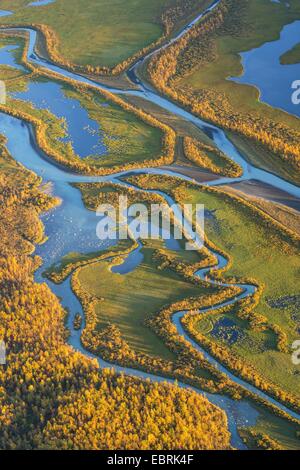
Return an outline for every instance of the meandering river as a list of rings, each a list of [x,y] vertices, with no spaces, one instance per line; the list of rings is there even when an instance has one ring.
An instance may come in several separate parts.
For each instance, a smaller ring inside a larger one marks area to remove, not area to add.
[[[104,177],[90,177],[72,173],[59,167],[53,163],[37,148],[31,127],[18,119],[0,112],[0,130],[7,138],[7,147],[14,159],[42,177],[45,182],[51,182],[53,186],[53,193],[63,201],[59,207],[42,216],[48,240],[36,248],[36,253],[42,257],[43,265],[36,273],[36,282],[46,282],[41,273],[50,266],[59,262],[62,256],[74,251],[85,253],[101,250],[108,246],[98,240],[95,232],[96,220],[95,214],[84,207],[80,192],[69,183],[77,182],[110,181],[128,186],[128,184],[118,178],[127,174],[126,172]],[[139,96],[154,103],[167,110],[192,122],[213,139],[218,148],[239,164],[243,170],[243,176],[239,178],[224,178],[206,184],[214,185],[253,178],[270,184],[300,198],[300,188],[268,172],[250,165],[230,141],[222,129],[207,123],[191,114],[157,93],[141,82],[136,73],[140,60],[129,69],[128,76],[139,86],[139,90],[123,90],[102,85],[80,75],[63,69],[39,57],[35,50],[37,35],[36,31],[23,28],[29,35],[28,61],[46,69],[54,71],[64,77],[71,78],[80,83],[86,83],[100,89],[106,89],[115,94]],[[84,327],[84,313],[80,303],[72,291],[69,278],[59,286],[46,281],[53,292],[62,299],[62,305],[69,309],[68,324],[70,332],[69,342],[72,347],[85,355],[97,359],[100,368],[113,368],[118,372],[143,379],[147,378],[153,381],[174,384],[174,380],[135,369],[120,366],[106,362],[83,348],[80,338]],[[241,449],[246,448],[238,435],[238,427],[254,425],[259,415],[255,406],[247,400],[236,401],[222,395],[206,393],[179,381],[178,386],[190,389],[202,394],[226,412],[232,438],[231,442],[234,447]],[[174,314],[172,320],[178,331],[193,347],[202,352],[206,359],[230,379],[296,418],[300,419],[299,415],[230,372],[195,342],[182,327],[181,320],[186,311]],[[242,292],[234,299],[200,310],[199,315],[205,311],[214,310],[233,303],[242,298],[253,295],[256,286],[238,284]],[[119,265],[119,270],[123,275],[137,266],[141,262],[140,249],[128,256],[126,266]],[[138,170],[134,172],[176,175],[185,180],[192,180],[187,177],[169,170],[152,168]],[[203,13],[181,31],[173,41],[183,34],[219,3],[215,2]],[[82,330],[75,330],[73,325],[74,315],[79,312],[83,319]],[[220,269],[226,266],[226,259],[218,253],[214,252],[217,261],[213,269]],[[204,268],[195,273],[198,277],[209,279],[210,268]],[[159,192],[170,206],[174,201],[166,194]],[[71,115],[66,118],[72,120]],[[192,234],[192,227],[188,228]],[[214,283],[213,278],[209,282]],[[224,287],[229,285],[224,283]]]

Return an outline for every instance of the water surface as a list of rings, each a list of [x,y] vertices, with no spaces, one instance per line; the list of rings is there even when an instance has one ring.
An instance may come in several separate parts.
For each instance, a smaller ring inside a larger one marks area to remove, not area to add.
[[[112,180],[112,177],[94,178],[75,175],[56,166],[43,157],[42,152],[36,150],[28,126],[15,118],[0,114],[0,126],[8,139],[8,148],[15,159],[41,176],[47,181],[54,181],[54,193],[63,199],[62,205],[44,216],[46,232],[50,237],[46,243],[37,249],[37,253],[43,257],[44,264],[36,274],[36,280],[40,282],[42,270],[68,252],[86,250],[86,252],[95,251],[92,240],[88,242],[91,232],[95,237],[95,214],[86,210],[83,205],[79,191],[68,184],[72,181],[99,181]],[[274,185],[283,186],[292,192],[299,194],[299,188],[285,182],[281,179],[247,164],[242,156],[230,142],[223,131],[214,126],[208,124],[165,99],[148,90],[141,85],[141,89],[137,92],[131,92],[158,104],[162,107],[186,118],[205,131],[213,135],[213,139],[219,148],[242,165],[245,180],[255,173],[261,178],[269,178]],[[244,400],[236,401],[224,396],[205,394],[209,400],[222,408],[227,414],[230,432],[232,433],[232,444],[239,448],[245,448],[237,432],[237,426],[255,425],[258,415],[256,408]],[[72,325],[75,313],[79,312],[84,317],[80,303],[72,292],[69,278],[62,284],[57,286],[47,281],[53,292],[62,298],[62,304],[71,310],[68,320],[68,326],[71,332],[70,343],[73,347],[89,357],[95,357],[83,348],[80,339],[82,330],[75,331]],[[286,411],[285,407],[237,377],[220,364],[206,352],[202,350],[201,346],[191,339],[182,327],[181,320],[186,312],[177,312],[173,317],[173,323],[180,335],[184,336],[195,349],[202,352],[205,358],[222,372],[237,383],[265,398],[269,402],[274,403]],[[43,66],[58,71],[61,75],[70,76],[78,81],[100,86],[87,79],[44,62],[34,53],[35,32],[30,31],[29,59]],[[116,371],[138,377],[145,378],[158,382],[166,381],[165,378],[130,368],[112,365],[97,357],[98,362],[101,367],[114,367]],[[253,294],[255,287],[250,285],[239,286],[243,289],[239,299]],[[219,269],[226,266],[227,262],[225,258],[215,253],[218,261],[217,265]],[[162,174],[168,174],[168,170],[158,169],[137,170],[137,171]],[[198,271],[197,275],[202,278],[206,278],[210,270],[206,268]],[[183,383],[178,383],[182,387],[189,388],[203,394],[204,393]],[[218,306],[230,305],[234,300],[229,300]],[[217,306],[211,306],[206,309],[201,309],[200,314]],[[165,200],[169,203],[173,202],[170,197],[165,196]],[[127,93],[116,89],[116,93]],[[290,416],[295,414],[288,410]],[[174,380],[166,379],[173,384]]]
[[[28,4],[28,8],[29,7],[41,6],[48,5],[55,2],[57,0],[36,0],[38,1],[34,1]]]
[[[280,57],[299,43],[300,33],[300,19],[291,24],[284,26],[280,35],[280,39],[266,43],[259,47],[246,52],[241,52],[242,63],[244,71],[241,77],[233,77],[230,79],[238,83],[253,85],[259,89],[260,93],[260,100],[274,107],[280,108],[290,113],[300,117],[300,106],[292,103],[292,83],[296,80],[300,80],[300,64],[282,65],[280,62]]]
[[[19,63],[18,62],[16,58],[15,59],[14,51],[18,50],[19,46],[17,45],[12,45],[14,44],[10,45],[4,46],[0,48],[0,65],[5,65],[16,68],[17,69],[26,72],[26,69]]]
[[[78,100],[69,97],[65,94],[62,86],[56,82],[48,81],[36,81],[28,83],[28,89],[25,91],[12,93],[12,96],[17,99],[31,102],[37,108],[51,111],[56,116],[65,120],[66,125],[67,137],[60,139],[66,143],[71,142],[75,153],[82,158],[92,156],[103,155],[106,151],[106,147],[103,141],[103,134],[100,129],[98,122],[90,118],[86,109],[82,107]]]
[[[0,10],[0,17],[4,17],[12,15],[13,13],[12,11],[4,10]]]

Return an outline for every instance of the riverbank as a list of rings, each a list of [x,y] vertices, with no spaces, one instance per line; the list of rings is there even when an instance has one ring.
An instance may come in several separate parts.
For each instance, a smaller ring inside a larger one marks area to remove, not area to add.
[[[20,160],[27,164],[31,165],[34,170],[37,164],[42,163],[41,167],[37,170],[44,173],[44,177],[49,177],[58,183],[59,180],[62,184],[56,184],[57,188],[64,199],[64,203],[68,203],[72,200],[73,204],[75,203],[77,207],[81,208],[78,196],[74,190],[69,188],[66,182],[76,179],[80,180],[80,175],[75,175],[71,173],[65,172],[58,168],[54,168],[50,163],[43,160],[38,157],[38,163],[36,155],[31,155],[32,151],[27,153],[25,161],[23,156],[16,152],[17,146],[14,149],[14,154],[20,156]],[[241,447],[241,443],[237,433],[237,418],[233,416],[238,412],[240,420],[245,424],[247,420],[256,421],[252,418],[255,414],[252,409],[245,412],[245,403],[234,402],[223,397],[213,395],[208,397],[214,402],[217,402],[226,409],[228,417],[233,440]],[[62,290],[54,288],[57,295],[62,294],[64,304],[71,306],[68,324],[71,332],[70,342],[76,349],[89,356],[86,350],[83,349],[80,341],[82,330],[75,332],[70,322],[75,314],[74,305],[74,296],[73,298],[65,283]],[[148,378],[152,380],[163,380],[163,378],[147,373],[140,372],[129,368],[120,368],[116,367],[116,370],[132,375]],[[50,246],[46,244],[41,248],[41,252],[47,253],[47,249]],[[228,148],[228,142],[223,139],[219,146],[225,145],[226,149]],[[98,363],[105,367],[105,363],[98,357]],[[190,350],[194,350],[194,345],[188,340],[188,344],[192,345]],[[66,210],[66,206],[62,205],[62,211]],[[233,406],[234,412],[230,411],[230,406]],[[18,142],[10,142],[10,145],[14,145]],[[22,132],[22,139],[27,136]],[[203,123],[203,128],[207,129],[206,125]],[[220,256],[221,264],[224,262]],[[83,176],[82,182],[86,181]],[[14,134],[15,139],[19,137]],[[79,81],[83,77],[78,77]],[[220,132],[216,134],[220,137]],[[184,387],[184,383],[179,385]],[[272,406],[268,408],[273,410]],[[268,397],[267,399],[267,407],[268,405]],[[111,366],[106,364],[106,367]],[[172,104],[167,105],[171,107]],[[215,132],[219,130],[214,129]],[[49,243],[51,238],[50,236]]]

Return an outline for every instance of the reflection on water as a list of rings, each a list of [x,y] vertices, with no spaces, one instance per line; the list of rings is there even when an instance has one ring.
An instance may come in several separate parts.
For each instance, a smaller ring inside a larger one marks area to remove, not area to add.
[[[300,21],[297,20],[291,24],[285,26],[282,30],[278,40],[266,43],[259,47],[250,51],[241,53],[242,63],[244,70],[243,76],[237,77],[230,78],[238,83],[254,85],[260,90],[260,100],[273,106],[280,108],[290,113],[300,117],[300,107],[292,103],[292,90],[291,86],[294,81],[300,78],[300,64],[282,65],[280,62],[280,57],[299,43],[300,33]]]
[[[98,123],[90,118],[87,111],[83,108],[78,100],[66,96],[61,85],[57,83],[49,81],[45,82],[40,82],[30,82],[26,91],[12,93],[14,98],[26,101],[30,101],[37,108],[50,110],[55,116],[65,119],[68,136],[60,140],[67,142],[71,142],[75,153],[81,157],[93,156],[98,155],[102,155],[106,152],[106,148],[101,137]]]
[[[37,274],[36,279],[40,281],[41,270],[70,251],[81,251],[85,248],[87,252],[94,251],[93,240],[88,238],[88,233],[95,235],[95,230],[92,225],[95,215],[84,208],[79,192],[67,183],[71,181],[89,181],[93,179],[69,173],[42,159],[32,144],[28,128],[20,120],[0,114],[0,125],[8,139],[8,148],[15,159],[42,176],[47,180],[55,181],[54,187],[55,193],[63,199],[62,205],[58,208],[44,216],[47,234],[51,237],[44,245],[38,248],[37,252],[43,256],[44,265]],[[247,165],[243,158],[227,138],[223,131],[205,123],[169,101],[150,92],[145,97],[145,90],[131,93],[140,95],[151,101],[155,102],[178,115],[186,116],[188,120],[207,131],[213,130],[213,136],[216,143],[221,150],[226,151],[234,159],[240,161],[245,172],[245,177],[255,173],[260,179],[268,177],[272,182],[280,187],[284,185],[292,192],[296,192],[300,189],[288,184],[278,178]],[[237,432],[237,426],[254,425],[258,416],[258,412],[249,402],[241,401],[235,401],[227,397],[219,395],[204,394],[213,403],[221,407],[227,414],[229,428],[232,435],[232,445],[241,448],[245,448]],[[71,333],[69,341],[73,347],[88,356],[95,357],[83,348],[80,339],[82,330],[75,332],[71,322],[78,310],[83,316],[82,307],[72,292],[69,279],[59,286],[56,286],[47,281],[53,291],[62,298],[63,305],[70,308],[68,323]],[[180,321],[185,312],[179,312],[173,316],[173,323],[178,333],[187,339],[192,347],[201,351],[206,359],[233,380],[249,390],[253,390],[261,396],[266,396],[229,372],[190,338],[189,338]],[[147,378],[157,382],[167,381],[173,383],[175,381],[141,371],[119,366],[113,366],[118,371],[138,377]],[[29,56],[33,62],[37,62],[45,66],[34,53],[35,33],[31,30],[30,39]],[[93,83],[89,80],[63,70],[56,66],[47,64],[48,68],[56,69],[62,75],[71,76],[78,81]],[[238,298],[242,298],[253,293],[254,286],[240,286],[244,291]],[[218,268],[226,265],[226,259],[218,254]],[[197,273],[202,279],[206,278],[209,268],[204,268]],[[112,365],[104,362],[101,358],[97,358],[100,367],[111,367]],[[201,392],[185,384],[179,383],[181,387],[189,388]],[[168,173],[163,169],[154,171],[163,174]],[[93,180],[104,181],[109,178],[96,178]],[[229,305],[233,300],[229,300],[221,305]],[[165,196],[166,202],[172,202],[169,197]],[[274,404],[275,400],[265,397],[270,402]],[[283,405],[279,405],[281,409],[285,409]],[[67,98],[63,97],[64,105]],[[44,94],[40,99],[46,99]],[[207,309],[216,308],[212,306]]]
[[[19,64],[14,55],[14,51],[18,50],[19,46],[15,45],[8,45],[0,48],[0,65],[5,65],[13,67],[16,69],[26,72],[26,69],[20,64]]]

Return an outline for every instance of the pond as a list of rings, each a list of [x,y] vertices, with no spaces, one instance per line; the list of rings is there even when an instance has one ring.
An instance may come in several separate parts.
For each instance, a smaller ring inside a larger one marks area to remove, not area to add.
[[[21,70],[25,72],[26,70],[22,65],[18,63],[13,53],[14,51],[18,50],[19,46],[15,45],[8,45],[1,48],[0,49],[0,64],[13,67],[19,70]]]
[[[284,65],[280,64],[280,57],[299,43],[300,33],[300,21],[297,20],[283,28],[280,35],[280,39],[266,43],[259,47],[246,52],[241,53],[242,63],[244,71],[240,77],[231,77],[230,79],[238,83],[254,85],[260,90],[260,100],[274,107],[280,108],[290,113],[300,117],[300,107],[292,103],[292,83],[296,80],[300,80],[300,64]]]
[[[211,335],[218,339],[222,340],[230,345],[234,344],[245,336],[242,330],[237,325],[234,321],[224,317],[218,320],[215,324],[211,332]]]
[[[49,81],[42,82],[38,81],[30,82],[27,91],[17,92],[12,94],[13,97],[24,101],[30,101],[36,108],[48,110],[59,118],[65,119],[68,136],[60,140],[67,142],[71,142],[74,150],[77,155],[83,158],[89,156],[102,155],[106,153],[106,147],[103,142],[103,134],[101,134],[98,123],[90,118],[87,111],[83,108],[78,100],[68,97],[64,91],[62,86],[57,83]]]

